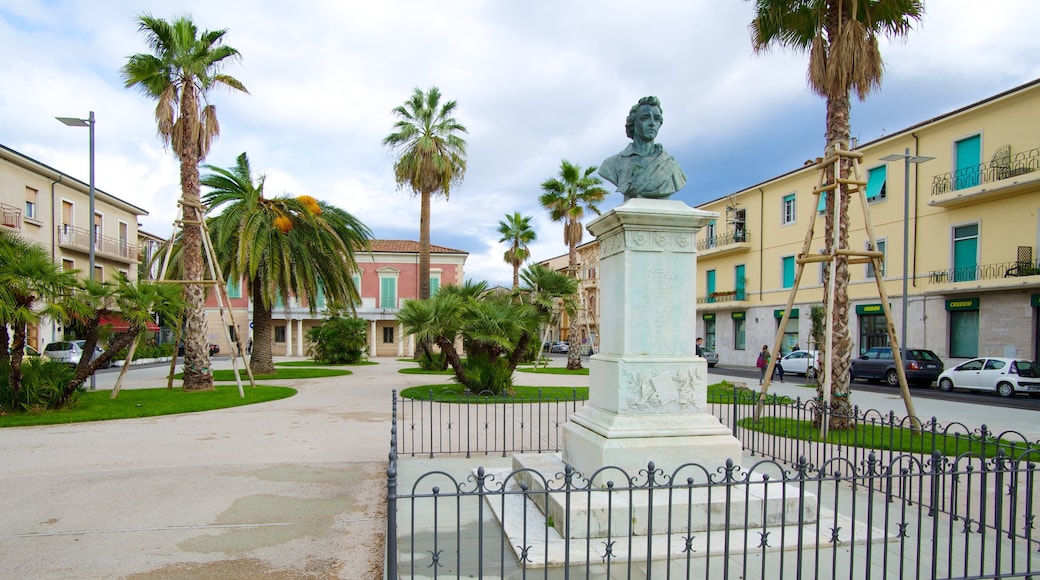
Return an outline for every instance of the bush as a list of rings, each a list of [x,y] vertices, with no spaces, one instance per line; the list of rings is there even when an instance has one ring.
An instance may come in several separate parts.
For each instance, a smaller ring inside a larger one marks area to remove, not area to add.
[[[446,354],[437,352],[439,353],[422,353],[418,361],[421,369],[428,371],[443,371],[447,369],[448,365]]]
[[[513,371],[510,367],[505,357],[490,357],[485,354],[470,354],[463,363],[465,371],[466,382],[465,387],[475,393],[490,393],[496,395],[511,395],[513,391]]]
[[[132,360],[145,359],[160,358],[172,356],[175,351],[175,347],[174,343],[168,343],[156,344],[152,341],[147,341],[137,346]],[[124,348],[115,354],[113,361],[124,361],[129,348]]]
[[[322,324],[308,330],[308,340],[312,343],[308,353],[318,362],[333,364],[355,364],[363,361],[365,357],[364,349],[367,345],[367,322],[355,317],[344,317],[333,315],[325,320]]]
[[[55,407],[62,394],[63,389],[73,378],[74,370],[69,364],[34,358],[23,359],[22,370],[22,390],[16,395],[11,391],[9,383],[10,364],[0,365],[0,413],[25,412],[32,412]],[[85,388],[81,385],[70,398],[70,404],[74,403]]]

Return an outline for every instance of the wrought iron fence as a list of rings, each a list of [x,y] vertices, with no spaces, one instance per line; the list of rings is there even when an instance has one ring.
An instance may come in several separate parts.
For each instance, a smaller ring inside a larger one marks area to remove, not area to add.
[[[1040,494],[1037,476],[1040,445],[1015,432],[993,433],[987,429],[928,421],[919,433],[910,432],[908,421],[893,414],[855,409],[845,419],[854,423],[856,437],[823,443],[785,435],[784,429],[804,429],[831,417],[816,401],[769,400],[761,419],[781,426],[773,436],[749,428],[758,394],[736,395],[711,409],[736,435],[754,463],[743,467],[731,464],[723,468],[686,464],[666,473],[651,464],[635,475],[610,466],[592,474],[580,474],[565,466],[546,472],[477,469],[468,475],[431,472],[419,475],[407,489],[398,489],[399,429],[409,434],[436,417],[426,412],[420,422],[399,414],[395,392],[388,486],[387,568],[390,578],[479,576],[556,578],[579,577],[633,578],[670,577],[737,578],[832,577],[1029,578],[1040,572],[1040,534],[1034,531]],[[504,419],[473,424],[499,437],[508,419],[522,433],[537,423],[556,435],[566,418],[554,414],[540,421],[515,409],[488,411],[484,416]],[[531,447],[509,443],[514,451],[556,451],[559,437]],[[460,428],[461,410],[435,415],[452,420],[443,430]],[[562,408],[529,402],[541,412]],[[413,414],[416,408],[404,405],[403,415]]]
[[[745,230],[722,235],[718,235],[701,241],[697,243],[697,250],[702,251],[711,249],[720,248],[739,243],[746,243],[751,241],[751,233]]]
[[[1040,274],[1040,260],[1021,262],[1017,261],[987,264],[977,264],[972,266],[952,268],[945,270],[933,270],[929,272],[928,279],[930,284],[942,284],[977,280],[996,279],[1017,276]]]
[[[529,452],[555,452],[560,450],[560,431],[570,414],[585,404],[585,400],[578,400],[578,392],[576,388],[569,400],[544,396],[540,390],[535,397],[502,397],[491,400],[478,395],[446,401],[434,401],[432,391],[428,400],[407,399],[398,401],[395,393],[394,406],[401,414],[395,413],[401,454],[410,456],[444,454],[484,455]]]
[[[976,166],[964,168],[934,176],[932,186],[932,196],[942,195],[951,191],[963,189],[997,181],[1035,171],[1040,169],[1040,148],[1034,148],[1029,150],[1005,157],[999,157]]]

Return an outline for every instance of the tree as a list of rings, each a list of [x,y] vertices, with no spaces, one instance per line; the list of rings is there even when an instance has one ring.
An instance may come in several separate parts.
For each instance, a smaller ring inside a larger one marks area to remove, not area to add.
[[[528,216],[523,216],[518,212],[506,215],[506,221],[499,221],[498,231],[501,235],[499,242],[504,242],[510,244],[504,255],[504,261],[513,267],[513,290],[517,289],[519,285],[519,273],[520,267],[530,256],[528,245],[536,239],[536,234],[530,223],[532,218]]]
[[[62,271],[61,267],[53,261],[45,248],[41,245],[29,243],[12,233],[0,230],[0,281],[0,344],[3,355],[0,362],[9,361],[8,388],[15,399],[19,397],[22,386],[22,366],[28,326],[36,324],[45,316],[61,320],[65,318],[64,312],[53,305],[59,298],[76,287],[75,271]]]
[[[523,270],[521,277],[525,284],[516,291],[522,301],[536,308],[540,316],[540,321],[544,331],[540,341],[545,342],[547,329],[559,320],[561,313],[565,313],[570,317],[574,317],[577,311],[578,303],[576,298],[578,287],[577,279],[550,269],[540,264],[532,264]]]
[[[441,93],[436,86],[424,94],[418,87],[404,104],[391,110],[398,119],[394,125],[394,132],[384,138],[382,144],[400,152],[393,169],[398,187],[408,187],[421,198],[419,249],[419,299],[430,299],[430,211],[431,195],[441,192],[447,200],[452,186],[462,183],[466,168],[466,141],[459,135],[468,131],[452,115],[457,105],[454,100],[441,104]]]
[[[558,178],[547,179],[541,186],[543,192],[539,199],[541,206],[549,211],[552,221],[564,222],[564,241],[568,247],[568,276],[578,279],[578,260],[577,247],[582,240],[584,229],[583,222],[587,210],[600,215],[597,204],[605,198],[607,191],[601,187],[603,181],[595,176],[596,166],[591,166],[584,170],[578,165],[563,159]],[[579,349],[576,339],[580,331],[580,324],[577,316],[571,316],[568,337],[570,344],[568,356],[567,369],[582,369]]]
[[[211,142],[220,133],[215,106],[208,101],[208,92],[217,87],[248,92],[239,80],[221,72],[225,64],[240,59],[239,51],[223,43],[227,29],[199,31],[188,15],[168,21],[145,14],[138,17],[138,30],[142,33],[151,52],[131,55],[121,71],[126,87],[135,87],[157,102],[155,116],[159,136],[180,161],[180,172],[183,243],[182,275],[187,282],[203,281],[204,269],[201,222],[204,213],[200,201],[199,164],[207,155]],[[206,335],[205,304],[206,289],[202,283],[189,284],[184,287],[187,306],[185,317],[185,364],[183,388],[187,391],[213,389]]]
[[[314,359],[319,362],[333,364],[356,364],[363,361],[367,344],[368,322],[356,317],[346,317],[334,312],[330,317],[325,319],[322,324],[308,330],[308,340],[312,343],[310,349]]]
[[[913,22],[922,19],[924,8],[922,0],[755,0],[755,18],[750,25],[753,46],[756,53],[775,45],[809,52],[808,82],[811,89],[826,99],[826,156],[830,155],[838,145],[847,151],[850,137],[850,94],[854,89],[861,101],[881,84],[883,63],[878,43],[879,35],[902,38],[911,30]],[[823,349],[828,360],[832,389],[832,410],[831,429],[852,429],[852,412],[849,368],[852,356],[852,343],[849,331],[848,256],[833,253],[833,231],[838,228],[838,249],[848,249],[849,190],[847,183],[839,181],[837,195],[826,195],[825,252],[834,255],[836,262],[832,318],[834,333],[831,346],[824,342]],[[843,158],[839,170],[841,179],[847,179],[850,172],[849,160]],[[829,269],[825,269],[824,304],[829,303]],[[839,224],[833,224],[833,210],[836,199],[839,204],[841,219]],[[827,175],[828,183],[835,183],[834,175]]]
[[[360,299],[352,274],[358,270],[354,252],[368,248],[372,234],[366,226],[347,212],[308,196],[264,198],[264,177],[254,179],[246,153],[241,153],[232,168],[221,168],[206,164],[206,169],[213,172],[202,177],[201,183],[210,189],[202,199],[211,213],[221,209],[220,214],[207,220],[221,272],[230,280],[247,280],[252,301],[254,342],[250,355],[250,368],[254,374],[273,374],[273,309],[280,300],[285,305],[293,296],[305,304],[314,315],[322,301],[351,310]]]

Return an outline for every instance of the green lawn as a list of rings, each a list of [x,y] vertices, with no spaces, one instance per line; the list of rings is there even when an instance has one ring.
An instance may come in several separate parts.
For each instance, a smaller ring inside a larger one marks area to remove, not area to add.
[[[475,404],[490,404],[502,402],[502,398],[498,397],[477,395],[465,395],[463,387],[457,384],[433,384],[406,388],[399,392],[399,397],[417,400],[430,400],[430,393],[433,392],[433,400],[440,402],[463,402]],[[545,387],[515,386],[514,395],[506,399],[513,401],[522,397],[527,400],[538,399],[540,390],[542,399],[567,401],[578,400],[586,400],[588,396],[588,387]]]
[[[315,378],[350,375],[353,371],[311,367],[306,368],[278,368],[274,374],[254,375],[255,380],[285,380]],[[235,381],[234,370],[214,370],[212,379],[217,382],[226,381]],[[248,375],[244,369],[238,372],[243,379],[248,379]],[[178,379],[183,378],[183,373],[177,373],[173,378]]]
[[[438,370],[428,370],[417,367],[406,367],[408,368],[403,368],[398,371],[401,374],[428,375],[452,375],[454,371],[450,368],[442,371]]]
[[[80,398],[74,408],[63,410],[50,410],[41,412],[0,416],[0,428],[6,427],[29,426],[137,418],[205,411],[261,403],[294,396],[297,390],[286,387],[261,385],[244,389],[245,397],[241,399],[236,385],[218,385],[215,390],[186,393],[180,388],[129,389],[121,390],[116,399],[109,399],[111,391],[105,390],[85,392]]]
[[[589,376],[589,368],[583,368],[575,370],[570,370],[563,367],[528,368],[518,368],[516,370],[520,372],[542,374],[566,375]]]
[[[288,361],[275,363],[276,367],[329,367],[354,366],[375,365],[379,363],[372,361],[364,361],[357,363],[323,363],[310,359],[302,361]]]

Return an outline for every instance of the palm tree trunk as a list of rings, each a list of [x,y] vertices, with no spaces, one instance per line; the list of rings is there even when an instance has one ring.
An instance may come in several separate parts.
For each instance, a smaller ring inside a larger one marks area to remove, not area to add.
[[[13,340],[11,344],[10,370],[9,377],[9,388],[14,399],[19,395],[22,388],[22,366],[24,354],[24,348],[26,337],[26,330],[24,324],[15,324],[14,330]]]
[[[831,376],[831,412],[829,424],[829,430],[847,430],[852,428],[852,413],[850,375],[852,341],[849,331],[849,306],[848,287],[849,281],[848,256],[836,255],[834,290],[834,310],[828,314],[832,317],[833,329],[832,346],[834,351],[827,354],[831,363],[829,369]],[[842,149],[848,149],[850,128],[849,117],[850,99],[847,93],[834,95],[827,98],[827,136],[829,147],[840,142]],[[850,194],[847,185],[841,184],[834,201],[840,204],[840,222],[834,225],[832,214],[828,214],[827,240],[831,241],[834,227],[838,228],[838,249],[847,249],[849,245],[849,214]],[[850,176],[850,161],[844,157],[840,163],[840,177],[846,179]]]
[[[580,353],[578,349],[578,344],[577,337],[580,332],[580,325],[576,311],[574,314],[569,316],[568,342],[569,346],[566,369],[571,370],[578,370],[582,368]],[[576,249],[577,243],[576,237],[573,232],[574,228],[580,227],[580,223],[572,222],[568,226],[568,275],[577,279],[578,265],[578,257]]]
[[[419,266],[418,279],[419,299],[430,299],[430,265],[431,241],[430,236],[431,192],[425,191],[421,193],[420,233],[419,246]]]
[[[189,83],[184,86],[181,100],[180,123],[180,158],[183,223],[183,275],[187,282],[202,282],[204,266],[202,251],[201,206],[198,164],[200,160],[199,141],[197,134],[199,121],[197,98],[193,84]],[[213,390],[213,383],[206,334],[205,306],[206,292],[203,284],[185,284],[184,291],[186,303],[184,345],[184,370],[183,391]]]
[[[273,363],[273,331],[272,308],[266,305],[262,297],[262,282],[258,277],[251,281],[250,289],[253,308],[253,326],[254,340],[249,362],[250,368],[254,375],[273,374],[275,370]]]

